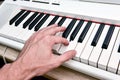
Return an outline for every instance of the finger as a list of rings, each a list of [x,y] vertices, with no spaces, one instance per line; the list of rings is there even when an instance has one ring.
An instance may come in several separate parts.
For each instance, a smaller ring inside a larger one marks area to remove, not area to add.
[[[35,37],[37,36],[35,35],[38,35],[42,33],[43,32],[47,33],[47,29],[48,30],[51,28],[58,27],[58,25],[56,24],[52,24],[54,25],[51,25],[47,27],[41,29],[33,34],[29,39]]]
[[[56,44],[61,44],[68,45],[69,43],[70,42],[66,39],[62,37],[58,36],[51,36],[47,39],[49,39],[49,43],[48,43],[50,46],[51,47],[55,45]]]
[[[66,29],[63,27],[58,27],[58,26],[54,24],[55,25],[52,25],[48,27],[42,29],[32,35],[34,37],[32,38],[40,39],[45,36],[50,35],[54,35],[58,32],[62,32]]]
[[[60,55],[58,59],[59,59],[60,63],[63,63],[71,59],[75,56],[76,52],[75,50],[71,50],[64,53],[65,54]]]
[[[32,35],[34,36],[38,34],[47,30],[49,30],[49,28],[54,27],[58,27],[57,24],[52,25],[48,26],[47,26],[39,30]]]
[[[64,27],[51,27],[48,31],[47,29],[47,34],[54,35],[59,32],[61,32],[65,31],[66,28]]]
[[[46,27],[44,28],[43,28],[36,32],[30,37],[28,41],[34,41],[35,42],[37,40],[41,39],[41,38],[46,35],[44,34],[48,32],[46,30],[50,28]],[[55,27],[55,25],[51,26],[49,27]],[[34,40],[35,38],[35,41]]]
[[[56,24],[52,24],[54,25],[47,26],[43,28],[36,32],[36,33],[45,32],[47,31],[45,30],[49,30],[51,28],[58,27],[58,25]]]
[[[37,32],[36,34],[38,34],[42,33],[44,35],[55,35],[56,33],[65,31],[66,28],[64,27],[52,26],[54,27],[50,26],[52,27],[48,27],[42,30]]]

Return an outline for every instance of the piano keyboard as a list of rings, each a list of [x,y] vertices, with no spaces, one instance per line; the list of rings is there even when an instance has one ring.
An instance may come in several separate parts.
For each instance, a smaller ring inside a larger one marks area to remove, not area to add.
[[[57,24],[60,26],[65,26],[66,28],[66,30],[62,33],[58,33],[57,35],[61,36],[67,39],[70,43],[68,46],[65,46],[60,44],[55,46],[54,48],[59,54],[63,54],[66,51],[73,49],[75,49],[77,52],[76,56],[72,60],[79,61],[88,65],[105,70],[109,71],[116,74],[120,74],[120,69],[119,65],[120,57],[120,27],[117,26],[113,24],[107,25],[109,24],[103,23],[97,23],[92,21],[88,21],[83,19],[77,19],[75,18],[58,15],[45,13],[27,10],[22,9],[17,12],[17,13],[15,12],[16,15],[11,18],[0,30],[0,36],[6,37],[7,38],[24,44],[27,39],[34,33],[39,30],[43,28],[53,24]]]
[[[26,40],[34,33],[39,30],[52,24],[57,24],[60,26],[65,26],[66,28],[67,29],[63,32],[55,34],[58,36],[61,36],[65,38],[69,41],[69,45],[67,46],[60,44],[55,45],[53,49],[57,52],[57,53],[62,54],[66,51],[73,49],[75,49],[77,52],[76,56],[71,60],[62,65],[64,65],[75,70],[86,73],[87,74],[96,77],[100,79],[105,79],[109,80],[112,79],[119,80],[120,78],[120,68],[119,64],[120,58],[120,40],[119,21],[119,17],[118,19],[119,14],[118,10],[120,7],[115,5],[108,5],[98,4],[92,3],[94,4],[81,2],[79,0],[71,1],[73,0],[66,1],[68,0],[61,0],[61,1],[58,6],[51,4],[45,4],[39,3],[39,4],[34,2],[22,1],[18,0],[20,1],[9,1],[1,7],[5,9],[0,9],[3,13],[7,11],[12,13],[5,13],[5,16],[10,19],[4,19],[4,21],[8,20],[5,24],[0,22],[1,25],[2,23],[2,27],[0,27],[0,43],[4,44],[11,47],[21,50]],[[55,8],[56,12],[52,13],[52,10],[53,12]],[[63,17],[61,13],[65,13]],[[41,9],[41,13],[39,10],[36,9]],[[69,12],[70,16],[64,16],[68,15]],[[20,4],[20,7],[16,6]],[[88,12],[88,6],[90,10]],[[96,13],[95,13],[91,11],[96,11]],[[32,11],[35,9],[37,11]],[[51,13],[47,13],[45,12],[50,12]],[[109,15],[104,15],[104,14],[108,14]],[[110,24],[110,23],[114,23],[115,24]],[[73,5],[75,6],[71,6],[71,4]],[[114,13],[114,17],[112,16]],[[89,18],[89,20],[85,19]],[[21,8],[22,6],[22,9],[18,9]],[[102,12],[107,11],[104,13]],[[11,7],[8,6],[12,6],[11,5],[13,6]],[[0,15],[3,18],[1,14]],[[103,21],[100,20],[103,19]],[[70,4],[68,5],[65,4]],[[30,5],[35,5],[33,6]],[[9,10],[8,7],[10,8]],[[25,8],[28,7],[27,9]],[[113,11],[110,10],[115,10]],[[7,15],[9,14],[10,16]]]

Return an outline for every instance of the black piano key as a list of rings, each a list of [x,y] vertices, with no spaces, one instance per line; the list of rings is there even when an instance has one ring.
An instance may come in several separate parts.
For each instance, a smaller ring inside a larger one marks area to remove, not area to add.
[[[92,21],[89,21],[82,32],[78,40],[78,42],[81,42],[81,44],[84,39],[86,35],[89,30],[90,26],[92,25]]]
[[[9,23],[11,25],[22,15],[25,11],[26,10],[22,10],[10,20]]]
[[[31,22],[28,28],[30,31],[38,22],[44,15],[44,13],[40,13],[34,20],[32,23]]]
[[[112,36],[114,31],[115,27],[114,25],[111,25],[108,31],[104,41],[102,47],[103,49],[107,49],[108,46]]]
[[[17,26],[29,15],[30,11],[25,12],[15,23],[15,26]]]
[[[48,25],[49,26],[53,24],[58,20],[59,16],[55,16],[52,20]]]
[[[62,19],[58,22],[58,26],[62,26],[62,25],[66,19],[66,17],[62,17]]]
[[[96,46],[96,44],[97,44],[100,37],[105,25],[103,22],[102,25],[101,23],[95,35],[91,44],[92,46]]]
[[[26,28],[30,23],[38,14],[38,12],[36,12],[23,24],[23,28]]]
[[[118,52],[120,52],[120,46],[119,44]]]
[[[84,22],[84,20],[80,20],[76,27],[72,33],[70,37],[70,40],[74,40],[74,39],[82,26]]]
[[[67,38],[72,29],[75,24],[77,20],[75,19],[73,19],[70,23],[66,29],[63,33],[62,37]]]
[[[39,29],[48,18],[50,15],[51,14],[47,14],[41,19],[43,20],[39,20],[41,21],[35,26],[34,31],[38,31]]]

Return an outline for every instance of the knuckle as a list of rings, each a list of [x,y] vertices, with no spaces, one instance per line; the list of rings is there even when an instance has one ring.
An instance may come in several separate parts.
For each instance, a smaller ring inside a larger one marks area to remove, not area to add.
[[[44,36],[44,40],[46,40],[50,39],[50,36],[48,35],[46,36]]]
[[[45,36],[42,38],[43,42],[50,43],[51,39],[52,38],[48,35],[46,36]]]

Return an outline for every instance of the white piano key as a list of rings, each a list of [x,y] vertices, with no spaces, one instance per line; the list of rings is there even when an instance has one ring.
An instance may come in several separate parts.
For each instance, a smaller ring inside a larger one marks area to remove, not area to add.
[[[62,45],[63,44],[56,44],[56,46],[55,44],[53,48],[57,53],[61,54],[61,52],[59,51]],[[72,19],[66,18],[65,22],[61,25],[64,27],[67,27],[69,24],[71,20]],[[63,32],[59,32],[55,35],[57,36],[61,36],[62,37]]]
[[[101,53],[102,49],[101,47],[105,37],[106,37],[107,32],[109,28],[109,26],[107,24],[104,28],[99,40],[97,44],[94,48],[92,52],[91,53],[90,57],[89,58],[89,64],[95,67],[97,67],[97,62]]]
[[[53,46],[53,50],[57,53],[59,53],[59,50],[61,46],[61,44],[56,44]],[[56,24],[60,23],[59,22],[62,18],[63,17],[59,17],[57,21],[54,23]],[[62,36],[62,33],[64,32],[58,32],[58,34],[57,32],[55,36]],[[65,22],[61,25],[65,25],[66,22]]]
[[[69,45],[67,46],[66,46],[62,44],[60,49],[59,50],[60,53],[63,53],[70,50],[74,50],[75,46],[77,45],[73,43],[75,42],[70,41],[68,40],[70,40],[70,37],[73,31],[76,27],[79,21],[76,21],[75,26],[74,24],[73,28],[67,38],[68,42],[69,41]]]
[[[63,44],[62,43],[58,51],[59,54],[63,54],[65,51],[67,46],[63,46],[65,45]],[[73,19],[66,19],[63,25],[61,26],[67,27],[72,20]],[[62,33],[58,33],[61,34],[62,37],[63,32],[60,32]],[[68,40],[68,39],[67,38],[67,40]]]
[[[86,21],[85,21],[79,31],[74,40],[70,42],[72,43],[69,44],[73,44],[75,45],[71,45],[75,48],[76,52],[76,54],[74,58],[72,59],[79,61],[79,56],[77,56],[77,55],[79,51],[76,50],[76,45],[77,47],[79,37],[85,27],[87,23]]]
[[[118,51],[119,46],[120,42],[120,33],[119,31],[118,37],[115,43],[115,45],[110,58],[109,62],[107,66],[107,70],[114,73],[117,73],[117,71],[120,59],[120,53]]]
[[[61,19],[63,17],[59,17],[57,21],[56,20],[55,24],[59,24],[58,23]]]
[[[53,47],[53,51],[54,49],[57,54],[59,49],[61,45],[61,44],[55,44]],[[60,32],[56,33],[55,37],[56,36],[62,36],[62,34],[63,33]],[[55,24],[59,24],[58,23],[62,17],[59,17],[57,21],[56,20]]]
[[[55,50],[55,52],[60,54],[59,50],[61,46],[61,44],[56,44],[53,46],[53,50]],[[66,19],[62,25],[62,26],[67,27],[68,23],[70,22],[69,19]],[[62,38],[62,33],[64,32],[59,32],[55,35],[57,36],[61,36]],[[55,24],[58,24],[59,22],[62,18],[63,17],[59,17],[59,18],[56,22]]]
[[[117,71],[120,59],[120,53],[118,51],[119,46],[120,42],[120,33],[119,31],[118,37],[115,43],[115,45],[110,58],[107,68],[108,71],[115,73],[117,73]]]
[[[115,43],[115,41],[117,37],[119,29],[119,27],[115,27],[114,32],[110,41],[109,45],[107,49],[103,49],[103,50],[99,59],[98,64],[98,68],[100,68],[106,70],[109,59],[113,48]]]
[[[95,36],[100,24],[96,24],[94,29],[88,41],[87,42],[87,43],[84,50],[83,51],[80,58],[81,58],[81,62],[88,64],[88,59],[92,51],[93,47],[91,44],[93,40],[94,36]]]
[[[111,55],[111,58],[109,62],[107,67],[107,71],[114,72],[112,73],[117,73],[117,70],[120,71],[120,69],[118,69],[120,58],[120,53],[116,52],[117,53],[113,52],[114,54]]]
[[[85,38],[82,43],[79,42],[76,47],[75,49],[77,52],[76,56],[75,57],[79,58],[79,62],[80,61],[81,55],[85,45],[86,45],[87,42],[95,26],[95,23],[92,23],[92,24],[89,29],[89,30],[86,35]]]

